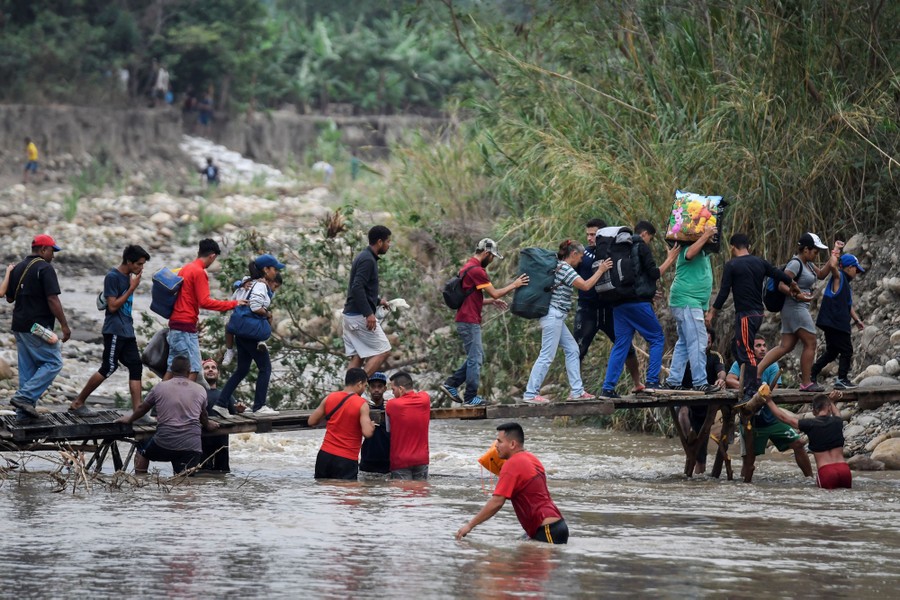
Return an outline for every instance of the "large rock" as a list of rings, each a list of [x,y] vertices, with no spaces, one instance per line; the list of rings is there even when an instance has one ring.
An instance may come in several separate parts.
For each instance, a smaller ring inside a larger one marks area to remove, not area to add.
[[[890,359],[884,366],[884,371],[887,375],[894,376],[900,373],[900,362],[896,359]]]
[[[885,469],[885,464],[881,461],[872,459],[871,457],[860,454],[850,458],[847,462],[851,470],[858,471],[881,471]]]
[[[884,463],[885,469],[896,470],[900,469],[900,438],[892,438],[884,441],[876,447],[872,454],[872,459]]]
[[[900,330],[896,330],[891,334],[890,341],[891,345],[897,347],[895,346],[900,346]]]
[[[15,374],[10,364],[4,359],[0,356],[0,380],[9,380],[14,378]]]
[[[859,381],[859,387],[864,388],[880,387],[897,385],[899,383],[897,379],[890,377],[877,375],[867,377]]]
[[[852,438],[863,435],[865,433],[865,429],[863,426],[852,424],[848,424],[844,429],[843,434],[846,439]]]
[[[884,372],[884,367],[881,365],[869,365],[854,378],[854,381],[858,383],[863,380],[867,378],[878,376],[882,376]]]
[[[843,252],[857,255],[861,254],[864,249],[865,235],[860,233],[853,236],[848,240],[846,241]]]

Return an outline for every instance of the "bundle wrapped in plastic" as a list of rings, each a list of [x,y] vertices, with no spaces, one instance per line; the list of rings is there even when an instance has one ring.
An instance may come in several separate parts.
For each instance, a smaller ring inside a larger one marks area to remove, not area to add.
[[[666,240],[676,242],[692,242],[697,240],[702,234],[706,226],[719,226],[726,205],[721,196],[706,196],[690,192],[675,191],[675,201],[670,215],[666,233]],[[711,242],[711,251],[718,251],[718,234]]]

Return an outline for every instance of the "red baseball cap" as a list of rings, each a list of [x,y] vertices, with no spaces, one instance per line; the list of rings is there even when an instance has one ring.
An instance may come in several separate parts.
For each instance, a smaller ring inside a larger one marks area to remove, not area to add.
[[[61,249],[56,243],[54,239],[50,235],[44,234],[36,236],[33,240],[32,247],[43,247],[48,246],[52,247],[56,251],[60,251]]]

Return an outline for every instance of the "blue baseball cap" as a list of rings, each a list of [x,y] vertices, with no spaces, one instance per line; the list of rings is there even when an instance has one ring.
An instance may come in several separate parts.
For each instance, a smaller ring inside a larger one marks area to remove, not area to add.
[[[866,272],[861,266],[856,256],[852,254],[843,254],[840,260],[842,268],[854,266],[862,273]]]
[[[274,267],[279,271],[284,269],[285,265],[277,260],[273,255],[269,254],[263,254],[256,258],[255,261],[256,266],[260,269],[268,267]]]
[[[368,379],[369,382],[376,381],[380,381],[386,384],[388,380],[386,373],[382,372],[374,372]]]

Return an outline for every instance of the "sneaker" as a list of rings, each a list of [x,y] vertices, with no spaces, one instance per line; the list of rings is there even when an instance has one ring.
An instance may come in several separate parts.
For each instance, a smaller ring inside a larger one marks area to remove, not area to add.
[[[690,389],[697,392],[702,392],[708,394],[716,393],[719,389],[714,386],[709,384],[703,384],[698,386],[694,386]]]
[[[596,396],[591,394],[587,392],[583,392],[580,396],[568,396],[568,400],[572,401],[587,400],[592,400],[596,399]]]
[[[280,412],[275,410],[271,408],[265,405],[253,412],[254,415],[268,416],[272,416],[280,414]]]
[[[97,411],[93,410],[85,405],[79,407],[74,409],[70,407],[67,412],[72,415],[82,417],[86,417],[93,416],[97,415]]]
[[[232,348],[226,348],[222,361],[223,365],[231,364],[235,357],[235,350]]]
[[[805,385],[801,385],[799,389],[802,392],[824,392],[825,388],[815,382],[811,382],[810,384]]]
[[[548,404],[551,402],[550,399],[540,395],[529,398],[523,398],[523,402],[529,404],[540,404],[538,405]]]
[[[444,383],[445,384],[441,384],[440,388],[445,394],[449,396],[452,401],[457,403],[462,402],[462,400],[458,392],[457,388]]]
[[[14,407],[21,410],[26,413],[29,417],[34,418],[39,418],[40,414],[34,405],[26,401],[26,400],[14,397],[10,400],[10,404]]]
[[[269,351],[268,350],[268,346],[266,342],[265,342],[260,341],[257,345],[257,350],[265,352]]]
[[[613,399],[619,399],[622,397],[613,390],[603,389],[599,395],[600,398]]]
[[[847,379],[838,378],[835,379],[833,387],[838,390],[843,390],[854,389],[858,388],[858,385],[853,383]]]
[[[219,405],[215,405],[212,409],[214,413],[215,413],[222,418],[228,419],[231,416],[227,408]]]
[[[464,401],[463,404],[467,406],[482,406],[486,404],[485,400],[480,396],[476,396],[470,400]]]

